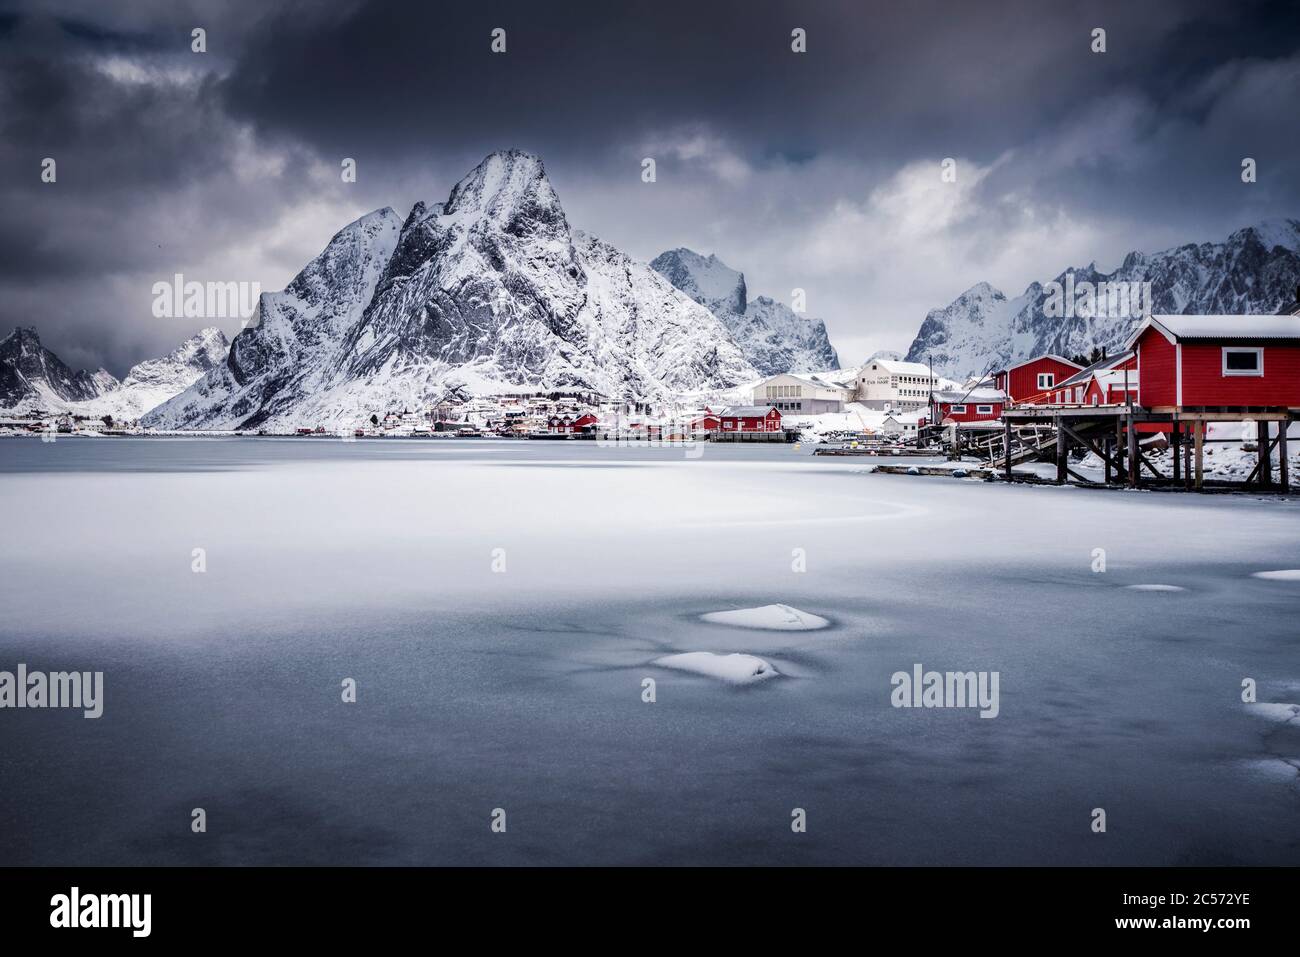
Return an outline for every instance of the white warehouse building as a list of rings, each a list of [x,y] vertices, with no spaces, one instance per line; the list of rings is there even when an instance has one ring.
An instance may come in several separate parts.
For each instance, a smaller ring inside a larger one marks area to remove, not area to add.
[[[778,374],[762,381],[753,389],[752,402],[756,405],[773,406],[783,413],[790,412],[812,414],[842,412],[845,403],[852,397],[849,389],[823,380],[813,375]]]
[[[895,360],[873,359],[862,367],[855,382],[855,399],[869,408],[907,412],[922,409],[928,406],[930,393],[938,387],[939,380],[925,364]]]

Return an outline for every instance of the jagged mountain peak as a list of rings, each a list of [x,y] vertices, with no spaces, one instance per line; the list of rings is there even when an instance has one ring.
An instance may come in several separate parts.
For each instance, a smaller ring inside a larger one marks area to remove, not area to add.
[[[1011,300],[972,292],[988,285],[980,282],[948,306],[928,313],[906,357],[912,361],[931,355],[938,372],[958,379],[981,371],[990,363],[998,364],[1046,353],[1065,355],[1087,354],[1095,347],[1115,348],[1133,330],[1145,308],[1156,314],[1274,314],[1294,301],[1300,274],[1300,220],[1270,219],[1236,230],[1223,241],[1184,244],[1153,253],[1131,251],[1113,272],[1101,272],[1094,261],[1083,267],[1065,267],[1053,280],[1059,287],[1051,292],[1037,281],[1030,284],[1022,295]],[[1126,290],[1127,307],[1098,310],[1089,304],[1072,310],[1056,308],[1063,304],[1060,287],[1099,294],[1102,284]],[[1140,308],[1133,308],[1131,298],[1139,298]]]
[[[521,386],[580,389],[618,397],[659,398],[670,393],[731,387],[757,376],[723,323],[648,267],[598,239],[571,229],[539,158],[521,150],[491,153],[452,188],[445,203],[417,203],[403,223],[382,211],[367,229],[350,230],[335,263],[335,241],[283,292],[263,295],[261,323],[235,338],[228,362],[146,418],[146,424],[172,428],[288,427],[303,424],[356,423],[395,407],[419,408],[439,398],[452,383],[474,392]]]
[[[809,372],[839,369],[838,356],[827,335],[824,322],[799,315],[783,303],[768,296],[749,297],[743,273],[730,267],[714,254],[705,256],[684,246],[661,253],[649,265],[685,294],[706,308],[724,323],[750,363],[763,375],[787,372]]]
[[[523,151],[512,149],[492,153],[455,185],[439,212],[440,216],[461,219],[490,219],[506,229],[522,217],[541,222],[563,221],[564,216],[558,197],[548,179],[541,158]]]

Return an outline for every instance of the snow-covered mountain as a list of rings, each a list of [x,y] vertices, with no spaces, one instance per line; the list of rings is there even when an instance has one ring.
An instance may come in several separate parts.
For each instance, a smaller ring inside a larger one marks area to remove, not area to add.
[[[230,344],[221,329],[208,327],[186,340],[166,356],[141,362],[132,367],[119,385],[89,400],[71,403],[68,409],[72,413],[97,418],[110,414],[117,421],[134,420],[186,389],[210,370],[225,362]]]
[[[1273,314],[1295,301],[1300,275],[1300,220],[1272,220],[1238,230],[1221,243],[1189,244],[1150,255],[1131,251],[1117,270],[1104,275],[1094,265],[1064,270],[1054,281],[1064,288],[1068,272],[1076,289],[1084,283],[1150,283],[1151,311],[1156,314]],[[928,313],[905,358],[911,361],[933,361],[935,370],[956,379],[1001,367],[1011,361],[1051,352],[1067,356],[1090,352],[1095,345],[1114,349],[1141,319],[1136,315],[1107,314],[1058,316],[1060,308],[1045,308],[1054,289],[1035,281],[1021,295],[1011,299],[983,281],[967,290],[954,303]]]
[[[516,385],[651,398],[697,389],[729,387],[757,376],[726,328],[709,311],[686,297],[656,272],[596,238],[571,229],[539,158],[513,149],[492,154],[459,182],[444,203],[417,203],[403,223],[389,207],[370,214],[345,227],[284,291],[261,296],[258,323],[234,338],[228,362],[146,417],[145,424],[162,428],[290,427],[321,424],[346,426],[399,407],[421,408],[453,389],[488,391]]]
[[[51,351],[42,345],[34,329],[20,327],[0,342],[0,409],[13,413],[22,414],[37,411],[64,412],[70,403],[92,399],[116,388],[118,384],[116,378],[102,368],[93,373],[84,370],[74,371],[67,366]]]
[[[687,248],[678,248],[660,254],[649,265],[690,298],[709,309],[728,329],[750,363],[763,375],[791,372],[813,372],[839,369],[838,355],[829,340],[823,321],[800,316],[784,304],[767,297],[748,298],[744,275],[723,263],[714,254],[706,257]]]

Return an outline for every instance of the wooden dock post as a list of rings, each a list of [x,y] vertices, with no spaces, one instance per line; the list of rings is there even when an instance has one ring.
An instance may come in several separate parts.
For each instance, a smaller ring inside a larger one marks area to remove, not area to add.
[[[1175,484],[1179,483],[1180,479],[1181,433],[1181,427],[1175,414],[1171,432],[1172,464],[1172,477]]]
[[[1133,416],[1131,412],[1126,416],[1127,424],[1128,468],[1128,483],[1131,488],[1137,488],[1139,484],[1139,472],[1140,468],[1139,451],[1137,436],[1134,426]]]
[[[1061,427],[1061,419],[1057,415],[1054,419],[1057,434],[1056,445],[1056,461],[1057,469],[1056,484],[1065,484],[1067,477],[1067,461],[1066,457],[1068,437]]]
[[[1012,479],[1012,463],[1011,440],[1011,424],[1009,419],[1004,419],[1004,456],[1005,478],[1009,483]]]
[[[1261,489],[1272,488],[1272,469],[1271,442],[1269,423],[1263,419],[1256,423],[1259,484]]]
[[[1195,433],[1195,475],[1194,486],[1199,492],[1203,487],[1203,448],[1206,424],[1203,420],[1197,420],[1194,425]]]
[[[1113,447],[1113,440],[1111,436],[1107,435],[1102,439],[1102,447],[1105,453],[1104,460],[1104,484],[1109,485],[1112,480],[1112,458],[1114,454]]]
[[[1278,445],[1280,472],[1280,490],[1284,493],[1289,493],[1289,469],[1287,445],[1287,434],[1290,422],[1288,418],[1278,423],[1279,430]]]

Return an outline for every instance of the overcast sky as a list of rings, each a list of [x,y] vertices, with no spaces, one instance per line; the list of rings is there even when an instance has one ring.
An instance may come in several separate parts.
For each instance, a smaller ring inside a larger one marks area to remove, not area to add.
[[[809,314],[823,318],[846,366],[878,348],[906,349],[926,313],[983,280],[1012,295],[1070,265],[1116,266],[1127,251],[1222,239],[1235,228],[1270,217],[1300,217],[1300,4],[1265,0],[910,2],[739,0],[624,2],[277,2],[0,0],[0,333],[28,324],[69,364],[124,373],[131,363],[163,353],[207,322],[152,315],[153,284],[181,272],[187,280],[259,282],[264,292],[281,288],[349,220],[387,204],[404,216],[415,200],[437,201],[489,151],[517,146],[540,155],[572,223],[645,260],[677,245],[716,255],[746,275],[750,291],[790,302],[792,288],[805,288]],[[1242,158],[1257,160],[1258,182],[1241,183]],[[642,158],[657,159],[657,183],[641,182]],[[490,52],[493,28],[506,29],[507,53]],[[791,52],[791,30],[807,30],[807,53]],[[357,183],[341,181],[342,158],[357,160]],[[206,30],[207,53],[191,52],[192,28]],[[957,183],[941,182],[943,158],[956,159]],[[41,182],[43,158],[57,160],[57,182]],[[1106,29],[1106,53],[1091,52],[1095,27]]]

